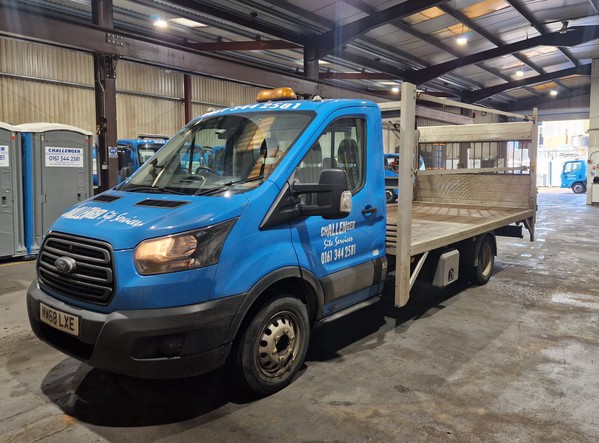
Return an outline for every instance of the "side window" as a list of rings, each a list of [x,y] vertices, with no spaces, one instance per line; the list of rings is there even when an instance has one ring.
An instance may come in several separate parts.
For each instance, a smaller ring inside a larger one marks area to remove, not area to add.
[[[363,118],[345,118],[336,120],[329,125],[309,150],[296,171],[295,180],[304,183],[318,183],[321,170],[329,168],[337,168],[344,169],[347,173],[350,190],[355,193],[363,186],[365,178],[365,123]],[[313,204],[316,196],[308,195],[303,199],[306,204]]]

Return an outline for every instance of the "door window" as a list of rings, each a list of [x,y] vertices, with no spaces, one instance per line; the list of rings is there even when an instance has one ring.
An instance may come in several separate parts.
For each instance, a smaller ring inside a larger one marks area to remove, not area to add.
[[[329,125],[309,150],[298,167],[294,179],[301,183],[318,183],[321,171],[328,168],[335,168],[344,169],[347,173],[349,185],[352,194],[356,194],[364,185],[365,175],[365,145],[364,141],[365,129],[365,121],[361,118],[345,118],[336,120]],[[313,204],[316,200],[315,194],[307,194],[302,197],[305,204]]]

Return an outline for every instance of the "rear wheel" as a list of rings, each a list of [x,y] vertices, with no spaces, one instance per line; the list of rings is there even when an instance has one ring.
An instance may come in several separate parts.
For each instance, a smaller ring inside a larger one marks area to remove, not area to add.
[[[572,184],[571,188],[574,193],[578,194],[586,192],[586,187],[584,183],[579,182]]]
[[[387,203],[392,203],[396,200],[396,196],[394,192],[391,190],[387,189],[385,192],[386,200]]]
[[[492,238],[490,235],[486,235],[483,239],[478,250],[477,261],[477,265],[472,268],[471,277],[472,282],[478,285],[483,285],[487,283],[491,277],[494,266],[494,248]]]
[[[275,299],[264,306],[257,312],[243,333],[236,349],[235,366],[243,384],[250,390],[261,395],[269,395],[282,389],[290,383],[302,365],[308,348],[310,323],[305,305],[295,297],[285,295]]]

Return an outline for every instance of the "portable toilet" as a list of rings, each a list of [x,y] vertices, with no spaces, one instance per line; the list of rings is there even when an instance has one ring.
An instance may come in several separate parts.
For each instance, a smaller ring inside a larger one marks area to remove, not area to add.
[[[71,206],[92,196],[93,192],[92,177],[92,156],[93,136],[91,132],[68,125],[45,123],[34,123],[17,126],[21,133],[23,156],[24,184],[25,244],[29,254],[37,254],[43,236],[55,220]]]
[[[17,127],[0,122],[0,257],[11,257],[27,255],[24,236],[23,201],[22,171],[21,156],[21,141]]]

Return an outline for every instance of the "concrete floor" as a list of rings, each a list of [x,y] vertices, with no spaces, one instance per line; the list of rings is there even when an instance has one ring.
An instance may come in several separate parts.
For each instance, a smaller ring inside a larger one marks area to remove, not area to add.
[[[441,292],[422,286],[414,288],[409,306],[395,310],[391,290],[378,304],[315,330],[304,370],[291,386],[268,398],[257,399],[236,391],[222,371],[191,379],[168,381],[139,380],[100,372],[63,355],[36,339],[29,329],[25,308],[25,289],[34,276],[33,262],[0,265],[0,442],[138,441],[349,442],[599,442],[599,207],[585,206],[585,196],[561,190],[540,192],[536,243],[501,238],[493,279],[484,287],[454,287]]]

